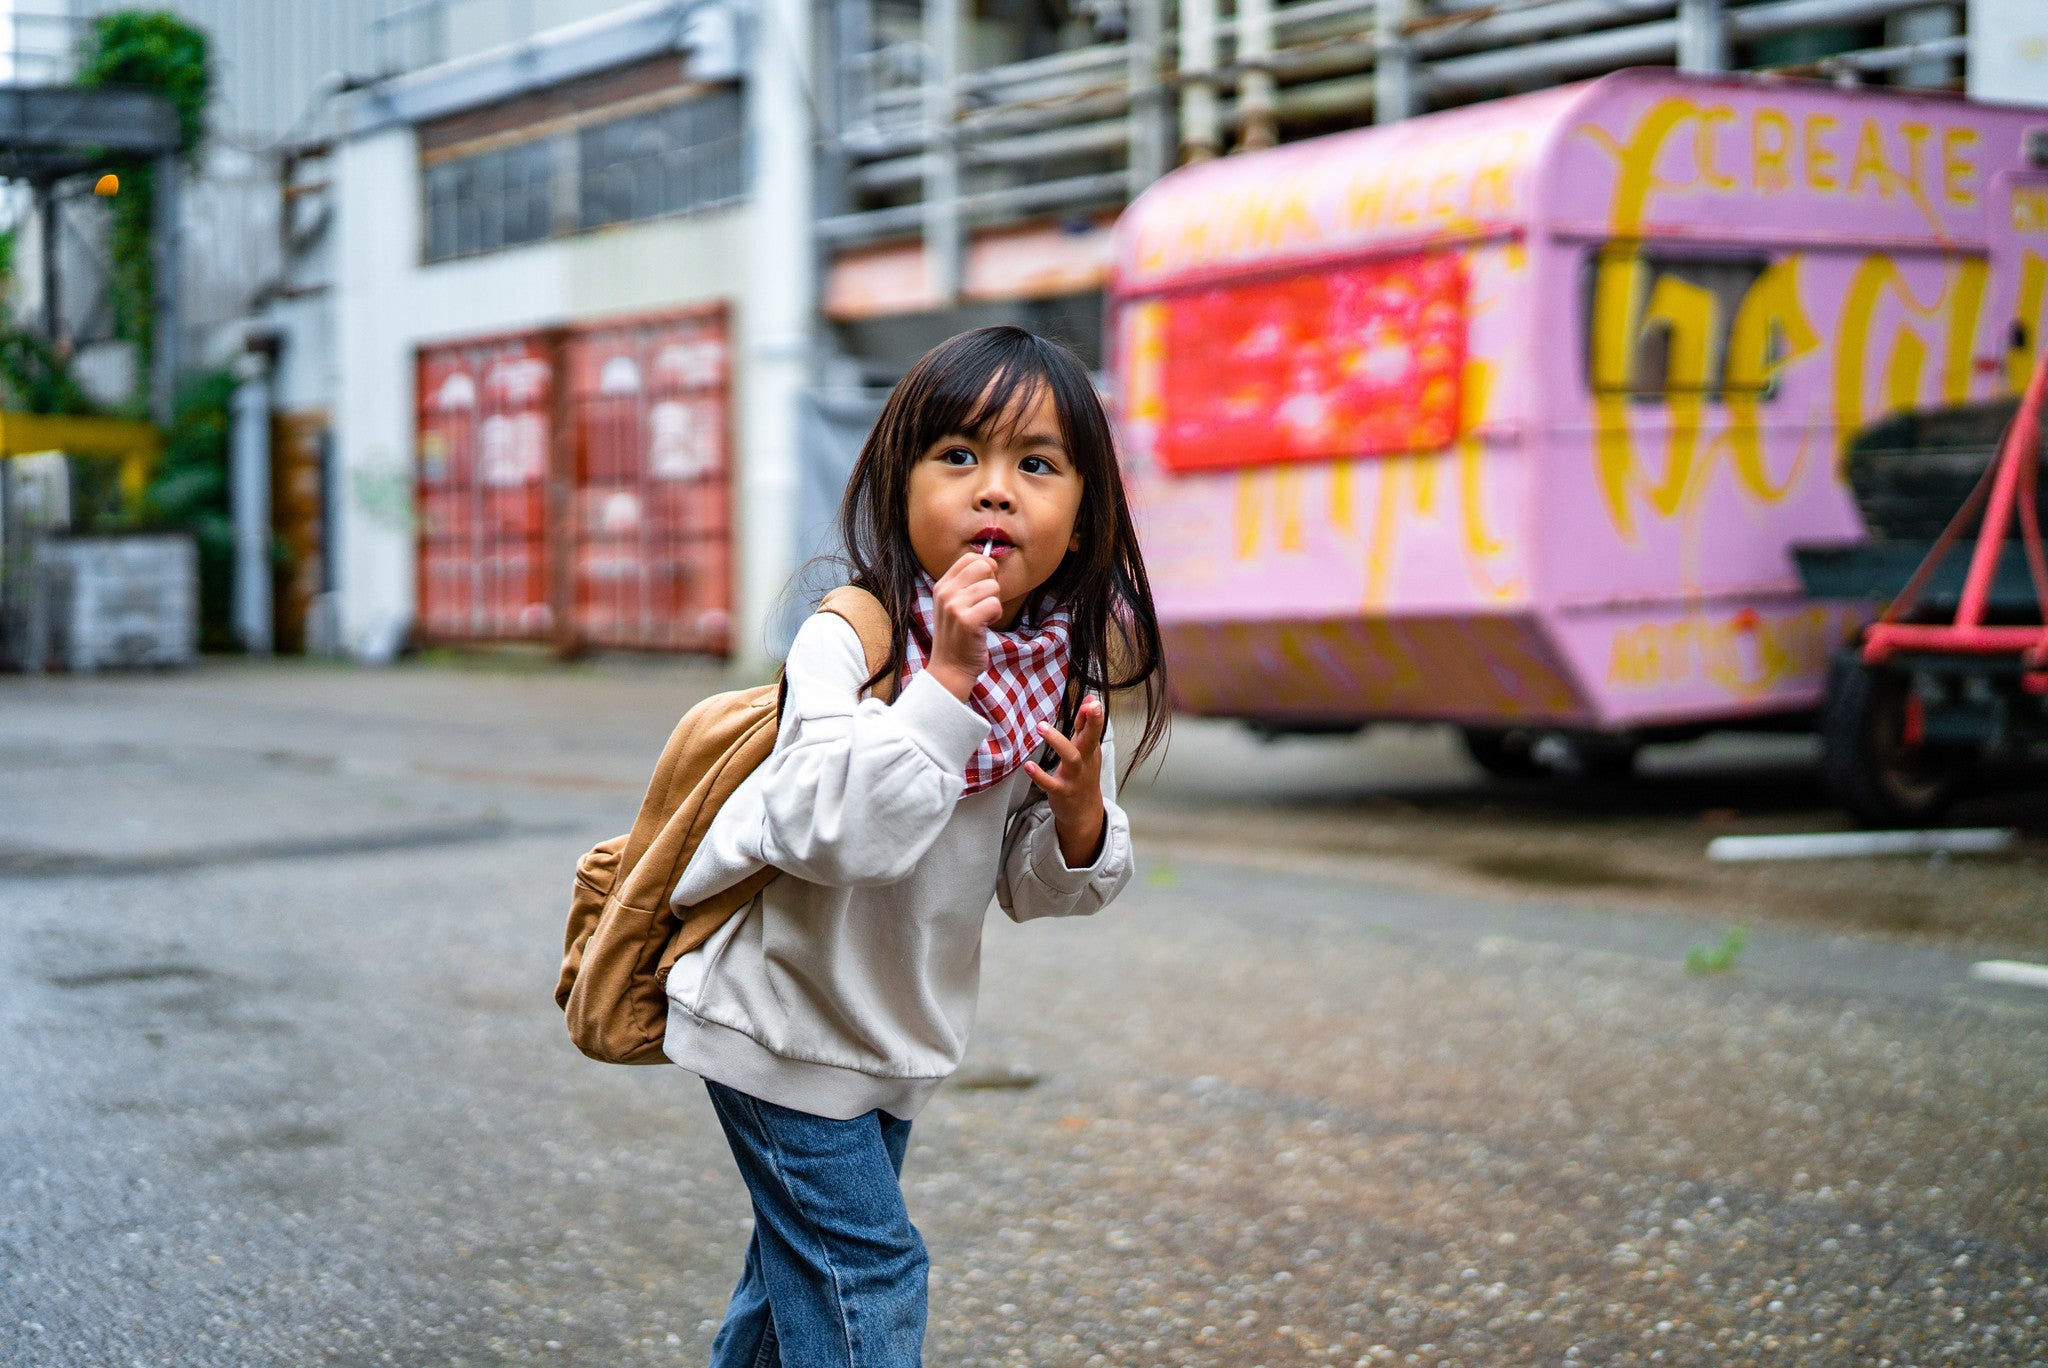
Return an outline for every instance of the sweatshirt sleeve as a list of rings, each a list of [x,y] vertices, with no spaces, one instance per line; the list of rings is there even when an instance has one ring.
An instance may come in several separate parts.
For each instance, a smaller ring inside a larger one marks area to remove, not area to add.
[[[809,617],[792,644],[786,667],[788,693],[776,750],[754,776],[761,810],[755,858],[809,882],[837,887],[893,883],[907,876],[943,828],[964,789],[966,765],[990,731],[990,724],[926,673],[917,674],[892,704],[859,696],[869,671],[858,636],[850,624],[834,614],[820,613]]]
[[[1069,868],[1060,849],[1052,810],[1042,791],[1034,790],[1034,797],[1012,816],[1005,838],[1003,864],[996,891],[999,904],[1012,921],[1021,922],[1039,917],[1091,915],[1112,902],[1128,881],[1133,867],[1129,820],[1115,797],[1115,750],[1113,728],[1106,720],[1102,749],[1101,784],[1105,810],[1103,842],[1093,865],[1080,869]]]

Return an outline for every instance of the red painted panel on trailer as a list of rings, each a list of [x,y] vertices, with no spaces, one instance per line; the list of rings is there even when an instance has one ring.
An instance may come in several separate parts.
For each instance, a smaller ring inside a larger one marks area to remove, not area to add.
[[[1454,253],[1428,253],[1339,269],[1216,286],[1165,297],[1164,387],[1167,417],[1156,442],[1160,462],[1176,472],[1434,450],[1450,442],[1456,433],[1465,332],[1465,282],[1462,264]]]

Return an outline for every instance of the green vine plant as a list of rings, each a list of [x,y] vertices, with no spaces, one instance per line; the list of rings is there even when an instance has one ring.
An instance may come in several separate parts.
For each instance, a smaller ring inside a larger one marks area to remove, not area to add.
[[[203,143],[206,113],[213,88],[208,34],[170,11],[134,9],[108,12],[95,17],[84,38],[75,82],[82,87],[125,86],[150,90],[168,99],[178,115],[182,152],[188,164],[195,164]],[[122,187],[112,200],[110,301],[118,338],[135,345],[138,394],[145,392],[155,348],[155,275],[151,241],[154,218],[154,168],[145,161],[129,161],[112,165]]]

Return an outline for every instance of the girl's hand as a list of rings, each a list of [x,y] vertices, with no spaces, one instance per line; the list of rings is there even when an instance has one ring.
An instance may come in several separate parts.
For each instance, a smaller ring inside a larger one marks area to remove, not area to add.
[[[985,633],[1002,615],[994,558],[970,551],[963,554],[934,586],[935,619],[933,649],[925,669],[960,700],[966,702],[976,681],[988,667],[989,655]]]
[[[1099,856],[1106,818],[1100,787],[1101,755],[1100,745],[1107,714],[1101,699],[1090,693],[1080,704],[1073,738],[1061,735],[1050,722],[1040,724],[1039,733],[1059,757],[1058,771],[1049,773],[1030,760],[1023,767],[1047,797],[1053,813],[1062,856],[1069,870],[1088,869]]]

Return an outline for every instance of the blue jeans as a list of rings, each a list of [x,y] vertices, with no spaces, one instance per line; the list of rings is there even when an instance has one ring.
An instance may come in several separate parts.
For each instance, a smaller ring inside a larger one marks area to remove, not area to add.
[[[752,1199],[755,1223],[742,1274],[713,1345],[710,1368],[919,1368],[926,1320],[928,1260],[924,1242],[908,1216],[899,1178],[912,1123],[878,1110],[850,1120],[826,1119],[764,1101],[706,1079],[706,1087]]]

